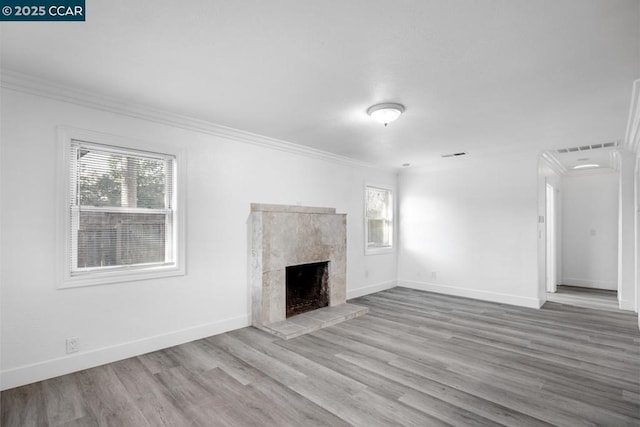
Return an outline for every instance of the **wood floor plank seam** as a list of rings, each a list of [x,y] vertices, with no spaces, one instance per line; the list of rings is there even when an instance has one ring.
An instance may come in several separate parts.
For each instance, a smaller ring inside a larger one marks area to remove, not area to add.
[[[368,307],[370,314],[286,341],[253,328],[244,328],[87,370],[5,391],[1,393],[0,426],[172,426],[337,426],[568,426],[640,426],[640,332],[633,313],[598,309],[598,304],[611,305],[611,293],[562,289],[562,298],[571,298],[571,292],[576,292],[579,303],[592,298],[592,308],[548,302],[539,310],[402,288],[394,288],[352,300],[356,304]]]

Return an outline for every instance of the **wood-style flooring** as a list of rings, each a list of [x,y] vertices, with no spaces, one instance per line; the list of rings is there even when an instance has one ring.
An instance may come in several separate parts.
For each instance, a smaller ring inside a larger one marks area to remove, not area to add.
[[[3,392],[0,424],[4,427],[19,426],[389,426],[393,425],[430,426],[543,426],[638,426],[640,422],[640,335],[634,314],[576,307],[549,302],[540,310],[523,308],[398,288],[352,300],[370,308],[370,314],[287,341],[250,327]]]
[[[556,293],[547,293],[547,301],[557,302],[558,303],[602,310],[619,311],[619,305],[616,291],[564,285],[557,285]]]

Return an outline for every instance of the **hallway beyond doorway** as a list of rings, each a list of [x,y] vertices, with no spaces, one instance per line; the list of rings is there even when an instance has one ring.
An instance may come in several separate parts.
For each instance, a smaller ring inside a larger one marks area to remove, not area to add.
[[[547,301],[550,301],[563,304],[610,311],[619,311],[619,307],[617,297],[617,292],[614,290],[607,290],[581,287],[562,285],[557,285],[557,291],[554,293],[547,293]]]

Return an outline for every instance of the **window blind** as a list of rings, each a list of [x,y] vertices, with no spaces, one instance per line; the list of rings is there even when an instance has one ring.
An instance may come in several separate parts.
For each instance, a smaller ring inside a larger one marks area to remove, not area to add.
[[[173,243],[175,194],[174,188],[175,166],[175,156],[114,147],[74,140],[70,145],[70,191],[71,253],[69,258],[72,275],[103,270],[126,269],[171,264],[175,262],[175,251]]]

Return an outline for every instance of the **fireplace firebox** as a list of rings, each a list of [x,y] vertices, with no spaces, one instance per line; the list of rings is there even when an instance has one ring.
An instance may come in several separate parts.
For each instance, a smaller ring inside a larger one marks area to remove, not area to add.
[[[329,289],[328,285],[329,275],[329,262],[318,262],[286,267],[286,318],[309,311],[328,306],[329,304]]]

